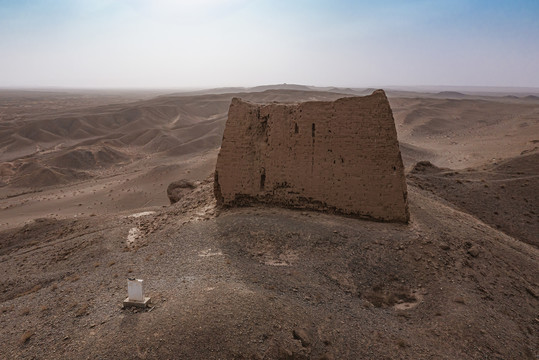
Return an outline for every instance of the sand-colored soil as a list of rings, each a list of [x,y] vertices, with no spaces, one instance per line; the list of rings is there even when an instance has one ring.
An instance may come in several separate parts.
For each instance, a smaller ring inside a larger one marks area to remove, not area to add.
[[[425,94],[388,91],[407,172],[411,222],[407,225],[379,223],[308,211],[261,207],[219,210],[214,205],[212,176],[231,97],[241,97],[251,102],[333,100],[343,96],[371,93],[372,89],[327,89],[265,87],[167,95],[149,98],[147,94],[73,94],[0,92],[0,266],[3,276],[0,286],[0,358],[65,358],[314,359],[434,358],[439,359],[536,359],[539,355],[539,184],[539,98],[455,94]],[[153,306],[145,311],[121,310],[121,303],[126,295],[126,277],[143,277]],[[166,186],[179,179],[191,180],[197,186],[175,204],[170,206]]]

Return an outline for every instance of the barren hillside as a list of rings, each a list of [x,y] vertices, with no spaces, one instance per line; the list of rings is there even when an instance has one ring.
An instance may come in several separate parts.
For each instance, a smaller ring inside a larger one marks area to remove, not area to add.
[[[218,210],[214,204],[212,174],[230,99],[235,96],[252,102],[330,100],[344,96],[334,88],[324,92],[302,89],[259,89],[254,92],[211,94],[176,94],[125,103],[114,102],[62,106],[42,114],[37,108],[26,108],[19,93],[0,117],[0,266],[4,277],[0,285],[0,337],[5,339],[0,358],[56,358],[333,359],[435,358],[440,359],[536,359],[539,355],[539,303],[538,194],[537,152],[539,104],[535,99],[474,97],[469,95],[389,93],[405,164],[409,170],[407,178],[411,222],[406,225],[379,223],[309,211],[259,207]],[[145,311],[121,310],[128,277],[143,278],[153,305]],[[178,202],[170,206],[165,190],[170,182],[186,178],[197,185]]]

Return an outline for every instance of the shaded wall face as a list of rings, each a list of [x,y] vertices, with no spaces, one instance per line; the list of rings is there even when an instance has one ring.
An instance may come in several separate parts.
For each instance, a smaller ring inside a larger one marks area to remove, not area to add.
[[[383,91],[378,91],[369,96],[345,98],[332,102],[309,102],[291,105],[280,104],[256,105],[233,98],[216,167],[216,197],[221,204],[228,206],[243,205],[255,202],[273,203],[284,206],[336,211],[341,213],[387,221],[408,221],[405,177],[393,118],[389,103]]]

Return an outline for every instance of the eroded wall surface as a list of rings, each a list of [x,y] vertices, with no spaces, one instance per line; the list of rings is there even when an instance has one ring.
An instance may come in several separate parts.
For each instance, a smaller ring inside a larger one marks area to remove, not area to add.
[[[226,206],[239,206],[260,202],[285,206],[337,212],[345,214],[385,221],[407,222],[409,218],[405,178],[392,111],[386,96],[382,90],[377,90],[371,96],[342,98],[332,102],[317,101],[294,104],[251,104],[235,97],[231,103],[215,174],[215,194],[219,204]]]

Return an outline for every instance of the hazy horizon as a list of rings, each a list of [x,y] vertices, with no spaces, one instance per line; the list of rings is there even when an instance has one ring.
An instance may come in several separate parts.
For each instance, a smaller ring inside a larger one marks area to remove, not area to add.
[[[508,2],[479,0],[438,1],[434,4],[425,0],[399,1],[348,1],[190,0],[142,0],[124,1],[102,0],[28,0],[12,1],[0,0],[0,43],[3,55],[0,59],[0,88],[99,89],[200,89],[223,87],[247,87],[265,84],[302,84],[312,86],[366,87],[471,87],[539,88],[539,2],[526,0]]]
[[[284,84],[261,84],[253,86],[234,86],[212,87],[113,87],[73,87],[51,86],[0,86],[0,91],[50,92],[96,93],[135,93],[162,94],[183,93],[202,92],[206,93],[213,90],[221,90],[230,89],[231,92],[244,90],[249,91],[256,88],[264,88],[268,87],[283,88],[286,86],[305,86],[314,90],[321,90],[333,88],[346,90],[347,89],[361,90],[370,89],[380,89],[388,91],[428,93],[449,92],[455,92],[480,95],[482,94],[487,95],[490,93],[494,95],[539,95],[539,87],[486,86],[455,86],[433,85],[415,85],[411,86],[401,85],[345,86],[342,87],[329,85],[325,86],[320,86],[301,84]]]

